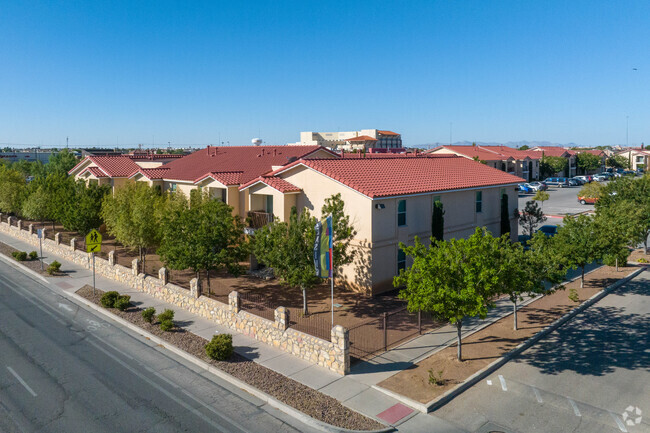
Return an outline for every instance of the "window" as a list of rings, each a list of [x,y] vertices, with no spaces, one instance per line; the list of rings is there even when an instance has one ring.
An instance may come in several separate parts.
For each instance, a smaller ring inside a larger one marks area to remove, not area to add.
[[[270,214],[273,214],[273,196],[271,195],[266,195],[265,198],[265,211]]]
[[[397,273],[399,274],[401,270],[406,269],[406,255],[404,251],[400,248],[398,246],[397,263]]]
[[[406,200],[402,200],[398,201],[398,214],[397,212],[398,220],[398,226],[406,226]]]
[[[475,207],[476,205],[476,213],[481,213],[482,211],[482,191],[477,191],[476,194]]]
[[[505,188],[501,188],[500,191],[500,197],[504,197],[502,196],[506,195],[506,190]]]
[[[173,192],[175,192],[177,188],[177,184],[175,183],[171,183],[170,186],[170,190]]]
[[[637,163],[643,163],[644,157],[645,156],[637,156],[636,159]]]

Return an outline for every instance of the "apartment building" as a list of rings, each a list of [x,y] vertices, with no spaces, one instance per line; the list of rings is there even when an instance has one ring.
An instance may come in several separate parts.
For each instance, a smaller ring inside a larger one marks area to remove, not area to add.
[[[301,159],[268,174],[254,179],[238,188],[248,192],[249,208],[271,210],[282,221],[288,221],[291,207],[308,208],[318,219],[325,199],[340,192],[345,204],[345,211],[357,231],[353,244],[359,253],[355,262],[341,270],[340,275],[354,289],[374,295],[393,289],[392,280],[399,270],[409,265],[399,243],[412,244],[416,235],[426,242],[430,238],[433,206],[435,201],[442,201],[445,212],[445,239],[467,237],[478,227],[484,226],[498,236],[500,229],[502,196],[507,195],[513,242],[517,237],[517,221],[513,214],[517,204],[517,186],[523,179],[464,157],[453,155],[386,156],[378,157],[368,155],[364,157],[348,157],[332,159]]]
[[[400,134],[388,130],[364,129],[359,131],[337,132],[313,132],[309,131],[300,133],[300,141],[290,145],[303,145],[312,146],[316,145],[349,151],[362,150],[367,150],[375,148],[380,149],[402,149],[402,140]]]

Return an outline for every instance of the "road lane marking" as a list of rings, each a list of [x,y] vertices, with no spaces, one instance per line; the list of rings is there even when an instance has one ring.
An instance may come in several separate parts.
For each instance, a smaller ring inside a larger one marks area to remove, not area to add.
[[[33,397],[37,397],[37,395],[29,386],[12,368],[8,366],[5,367],[9,370],[9,371],[20,383]]]
[[[65,309],[66,311],[71,312],[74,310],[68,305],[60,302],[58,304],[59,308]]]
[[[487,380],[487,385],[491,386],[492,384],[492,380],[487,379],[489,380]]]
[[[618,416],[611,412],[609,412],[609,413],[614,420],[618,426],[619,430],[624,433],[628,433],[628,431],[625,426],[623,422],[618,418]]]
[[[536,399],[538,403],[542,404],[543,402],[541,395],[538,389],[534,387],[531,387],[535,395]]]
[[[506,382],[503,376],[502,375],[498,375],[499,381],[500,379],[501,386],[503,391],[507,391],[507,387]]]
[[[581,414],[576,403],[570,398],[567,397],[568,402],[569,402],[573,409],[575,415],[579,417],[581,417]]]
[[[230,432],[232,430],[224,430],[224,426],[218,424],[202,413],[182,400],[178,399],[175,395],[171,393],[153,381],[130,366],[102,347],[97,343],[89,339],[88,342],[89,343],[121,365],[135,375],[146,382],[153,387],[184,408],[214,427],[217,430],[224,433]],[[220,418],[243,432],[249,431],[235,421],[223,414],[211,408],[211,411]],[[120,353],[123,352],[115,347],[112,348]],[[194,400],[198,401],[195,397]]]

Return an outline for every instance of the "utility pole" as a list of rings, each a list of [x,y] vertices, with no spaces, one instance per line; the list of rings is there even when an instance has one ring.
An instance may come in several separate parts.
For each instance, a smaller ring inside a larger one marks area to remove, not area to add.
[[[68,149],[69,145],[69,137],[66,137],[66,149]]]

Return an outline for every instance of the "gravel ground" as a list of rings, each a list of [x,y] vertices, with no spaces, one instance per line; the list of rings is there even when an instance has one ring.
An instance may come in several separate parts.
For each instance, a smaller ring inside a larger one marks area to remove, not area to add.
[[[21,262],[17,262],[36,272],[45,276],[52,277],[50,276],[59,277],[67,276],[63,272],[53,275],[49,275],[45,269],[47,269],[48,263],[44,262],[44,270],[41,270],[40,260],[29,260],[29,258],[26,260]],[[15,260],[12,255],[12,252],[20,251],[4,243],[0,242],[0,254],[3,254],[8,257],[12,260]],[[37,249],[26,251],[28,253]]]
[[[235,377],[312,417],[323,422],[342,428],[357,430],[373,430],[386,427],[381,424],[343,406],[339,401],[245,358],[235,353],[229,361],[216,361],[209,358],[205,353],[204,347],[208,341],[203,338],[181,328],[175,328],[169,332],[162,331],[155,320],[152,324],[145,322],[141,315],[142,308],[131,306],[125,312],[114,309],[109,310],[114,314],[163,339],[204,361],[209,363]],[[96,295],[92,295],[92,287],[87,285],[79,289],[76,293],[98,305],[103,291],[96,289]]]

